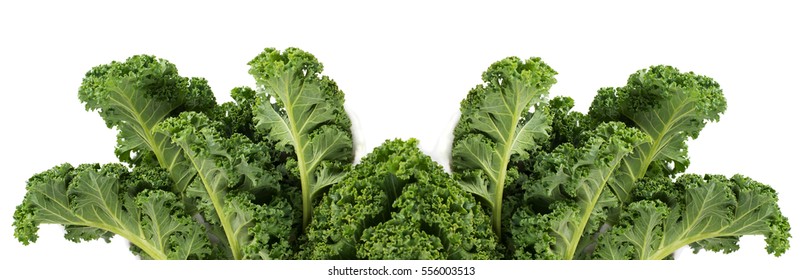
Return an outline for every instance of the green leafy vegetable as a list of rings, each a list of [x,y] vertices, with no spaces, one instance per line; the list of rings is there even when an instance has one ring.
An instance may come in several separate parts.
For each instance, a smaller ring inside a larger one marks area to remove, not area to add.
[[[545,93],[554,81],[554,71],[536,58],[522,63],[518,58],[508,58],[493,64],[483,76],[485,83],[472,90],[461,104],[462,115],[455,129],[451,166],[462,187],[487,203],[492,214],[494,228],[509,257],[529,259],[650,258],[662,259],[670,257],[673,251],[685,245],[728,252],[736,248],[737,237],[746,234],[766,234],[770,253],[780,254],[787,249],[788,228],[786,219],[780,214],[775,200],[763,197],[761,215],[732,218],[735,228],[722,225],[729,223],[724,212],[715,212],[713,205],[680,202],[700,195],[692,188],[679,188],[669,195],[664,192],[661,197],[672,197],[667,205],[641,199],[644,190],[637,187],[673,183],[674,177],[687,169],[689,163],[686,141],[697,137],[707,122],[717,121],[726,108],[726,103],[718,84],[710,78],[692,73],[683,73],[670,66],[654,66],[631,75],[626,86],[619,88],[604,88],[599,91],[587,115],[571,111],[574,100],[562,96],[545,102]],[[719,228],[702,230],[683,223],[707,223],[703,215],[718,217]],[[763,227],[745,229],[739,223],[746,220]],[[749,206],[740,207],[757,211],[755,199],[750,199]],[[678,213],[694,207],[700,208],[684,217]],[[669,238],[658,246],[647,244],[663,237]],[[723,205],[737,205],[724,199],[712,199],[708,204],[718,200]],[[670,228],[675,236],[661,234],[661,228]],[[664,222],[670,212],[673,223]],[[722,208],[730,212],[732,206]]]
[[[488,219],[471,195],[461,190],[453,179],[436,163],[417,149],[417,140],[395,140],[386,142],[362,159],[345,179],[334,185],[318,206],[312,223],[309,228],[306,255],[312,259],[486,259],[498,257],[495,251],[496,242]]]
[[[728,105],[718,84],[711,78],[661,65],[634,72],[623,87],[600,89],[587,114],[572,111],[575,102],[569,97],[546,98],[557,73],[538,58],[522,60],[512,56],[492,64],[461,104],[461,116],[455,128],[450,174],[418,149],[416,140],[388,140],[352,167],[354,155],[350,120],[344,110],[344,95],[330,78],[321,75],[323,68],[314,56],[294,47],[283,51],[267,48],[248,63],[258,87],[236,87],[231,92],[232,101],[218,105],[206,79],[181,77],[173,63],[146,54],[94,67],[86,75],[77,95],[88,111],[96,111],[118,133],[115,153],[121,163],[72,165],[64,163],[29,178],[25,196],[14,213],[14,236],[25,245],[37,241],[40,224],[63,224],[67,241],[108,240],[116,234],[130,241],[130,250],[143,259],[598,259],[670,259],[681,246],[727,253],[737,250],[741,235],[764,235],[767,252],[779,257],[789,249],[790,224],[778,207],[778,194],[769,186],[743,176],[684,174],[690,163],[687,141],[698,137],[706,124],[717,121]]]
[[[140,254],[143,258],[162,259],[202,259],[210,253],[210,245],[202,226],[193,220],[190,216],[182,214],[182,205],[174,194],[160,189],[168,186],[150,185],[154,182],[142,181],[131,175],[125,166],[118,164],[110,164],[102,166],[95,164],[82,165],[76,168],[68,164],[63,164],[45,172],[35,175],[29,180],[27,188],[28,192],[23,202],[15,211],[15,236],[25,244],[36,241],[38,225],[42,223],[64,224],[67,230],[65,238],[76,242],[101,238],[108,240],[112,234],[123,236],[145,254]],[[142,191],[131,190],[128,186],[138,186],[147,185]]]
[[[136,55],[123,62],[114,62],[92,68],[86,75],[80,88],[78,97],[86,105],[86,110],[96,110],[110,128],[115,127],[119,131],[116,152],[121,161],[136,164],[149,164],[162,166],[168,171],[175,182],[173,192],[182,193],[192,180],[194,173],[183,159],[179,148],[165,135],[154,131],[158,123],[171,116],[177,116],[179,112],[192,110],[203,111],[211,110],[216,103],[214,96],[203,78],[186,78],[178,75],[176,67],[168,61],[145,55]]]
[[[275,143],[256,132],[253,120],[254,90],[239,87],[232,92],[235,101],[218,106],[205,79],[181,77],[172,63],[151,56],[137,55],[127,60],[94,67],[86,76],[79,91],[79,99],[86,104],[87,110],[96,110],[110,127],[119,130],[116,153],[120,160],[130,165],[131,170],[121,165],[109,165],[115,176],[82,168],[57,176],[47,172],[29,180],[29,193],[15,214],[16,236],[24,243],[35,241],[38,224],[51,223],[66,225],[68,233],[66,238],[75,241],[110,237],[115,233],[131,241],[132,251],[146,259],[203,258],[292,258],[295,254],[291,242],[299,227],[291,202],[296,198],[294,188],[282,186],[292,181],[286,171],[283,152],[275,149]],[[41,182],[41,177],[60,177],[63,184]],[[58,167],[54,170],[68,169],[72,167]]]
[[[625,157],[632,151],[634,147],[644,141],[645,135],[640,131],[627,127],[621,123],[604,123],[597,128],[579,148],[567,143],[558,147],[548,155],[547,163],[551,172],[543,177],[539,183],[529,186],[532,192],[538,192],[548,195],[552,202],[548,212],[535,214],[524,208],[514,214],[513,221],[512,237],[517,246],[515,254],[519,258],[572,259],[581,257],[582,247],[592,241],[594,234],[599,231],[606,218],[608,208],[617,206],[615,199],[606,187]]]
[[[232,259],[243,259],[245,249],[253,240],[253,233],[248,230],[257,224],[266,222],[268,216],[256,214],[265,212],[264,206],[255,205],[251,194],[244,188],[231,190],[230,188],[238,183],[235,179],[249,174],[242,174],[238,168],[249,163],[241,158],[234,157],[229,151],[254,145],[244,136],[237,136],[227,139],[221,138],[211,122],[205,115],[193,112],[184,112],[178,117],[165,120],[157,129],[170,136],[173,142],[181,148],[191,168],[197,175],[187,190],[187,197],[195,199],[199,210],[210,226],[222,228],[222,236],[218,236],[231,254]],[[289,229],[289,225],[264,224],[260,227],[282,226]],[[283,240],[283,249],[289,250],[288,240]],[[279,208],[287,202],[275,201],[280,205],[270,205]],[[253,184],[246,179],[242,186]],[[289,213],[276,213],[282,216],[289,216]],[[281,220],[289,224],[290,220]]]
[[[343,94],[332,80],[320,74],[324,68],[313,55],[292,47],[283,52],[268,48],[249,63],[251,67],[250,72],[256,79],[260,87],[268,95],[262,95],[256,108],[257,128],[265,131],[282,146],[291,145],[294,149],[297,162],[297,171],[301,184],[303,207],[303,223],[306,227],[312,219],[313,200],[324,188],[337,182],[343,178],[354,157],[350,129],[351,123],[343,108],[344,98]]]
[[[548,119],[542,111],[535,109],[534,113],[528,112],[546,97],[548,89],[555,81],[556,72],[536,57],[523,62],[514,56],[495,63],[489,67],[482,77],[485,84],[472,89],[466,99],[462,101],[461,108],[462,115],[454,131],[454,140],[451,167],[464,189],[478,196],[492,209],[493,226],[497,235],[501,235],[501,221],[503,190],[505,186],[510,158],[514,155],[526,156],[528,151],[536,148],[535,139],[546,137],[548,128]]]
[[[738,249],[738,237],[745,235],[765,235],[767,252],[779,256],[788,249],[789,227],[786,217],[782,216],[778,209],[776,192],[767,186],[740,175],[728,179],[720,175],[683,175],[674,182],[643,182],[637,187],[650,188],[647,192],[653,196],[640,197],[639,201],[629,204],[622,215],[622,222],[600,236],[599,246],[596,248],[595,257],[606,259],[664,259],[680,248],[690,244],[696,253],[701,249],[729,253]],[[667,192],[668,196],[656,195]]]
[[[710,78],[690,73],[682,73],[675,68],[668,66],[655,66],[631,75],[626,86],[617,89],[607,88],[601,89],[593,102],[588,114],[595,122],[622,121],[642,130],[649,136],[649,140],[638,146],[635,150],[625,161],[611,186],[616,195],[624,202],[629,202],[631,189],[637,180],[649,174],[664,175],[673,175],[684,171],[689,165],[686,140],[690,138],[695,139],[708,121],[719,121],[719,117],[726,109],[726,103],[718,84]]]

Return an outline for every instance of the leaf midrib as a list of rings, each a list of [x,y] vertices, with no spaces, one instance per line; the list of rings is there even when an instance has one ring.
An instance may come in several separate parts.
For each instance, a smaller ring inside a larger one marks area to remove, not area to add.
[[[232,257],[237,260],[242,258],[239,245],[235,238],[233,229],[229,220],[226,216],[224,210],[223,200],[218,193],[218,191],[213,188],[207,177],[202,171],[202,161],[200,164],[197,158],[194,154],[188,154],[187,157],[192,164],[193,168],[197,171],[198,175],[196,178],[200,178],[205,190],[208,194],[226,235],[232,253]],[[183,147],[185,151],[190,151],[190,147]]]
[[[588,221],[600,198],[607,183],[614,173],[617,168],[609,168],[606,172],[602,171],[597,171],[606,173],[599,185],[590,202],[589,205],[582,210],[583,213],[577,228],[573,233],[568,248],[562,258],[568,260],[573,259],[578,245],[583,234]],[[621,156],[618,156],[614,159],[620,164]],[[619,164],[616,164],[617,167]]]

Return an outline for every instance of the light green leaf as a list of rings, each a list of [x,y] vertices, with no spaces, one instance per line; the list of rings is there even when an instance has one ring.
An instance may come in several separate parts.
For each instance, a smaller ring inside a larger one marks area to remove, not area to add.
[[[606,217],[606,209],[617,206],[618,202],[608,189],[608,184],[624,159],[636,145],[644,141],[645,135],[636,129],[627,127],[622,123],[611,122],[600,125],[582,147],[576,148],[571,144],[562,144],[549,155],[553,158],[548,160],[555,168],[552,174],[541,179],[546,183],[541,186],[551,188],[558,187],[560,191],[542,190],[541,193],[557,193],[562,197],[554,197],[559,201],[549,207],[551,212],[537,215],[530,221],[532,215],[524,213],[517,214],[515,219],[517,223],[512,230],[514,241],[520,247],[518,255],[527,258],[531,257],[541,259],[571,259],[582,258],[594,235],[601,227]],[[542,234],[550,235],[551,239],[543,239]],[[534,225],[534,228],[519,228]],[[544,240],[550,243],[544,247]],[[525,253],[532,250],[535,252]]]
[[[271,251],[264,248],[256,248],[252,244],[257,243],[266,247],[282,242],[274,240],[254,240],[253,227],[267,228],[288,225],[293,221],[289,217],[279,223],[272,225],[257,225],[268,220],[264,206],[255,204],[253,195],[238,186],[239,177],[245,174],[239,172],[247,161],[243,161],[238,164],[231,164],[235,161],[231,154],[239,151],[235,150],[250,145],[250,141],[243,137],[226,139],[234,142],[226,142],[215,128],[216,124],[209,120],[206,115],[194,112],[185,112],[174,118],[170,118],[162,122],[159,127],[160,131],[171,137],[172,141],[182,149],[185,158],[196,174],[187,192],[187,197],[196,199],[197,205],[205,220],[211,227],[210,232],[221,239],[222,246],[228,256],[234,259],[242,259],[257,254],[252,252]],[[273,238],[277,235],[287,234],[287,232],[272,232],[260,234],[266,238]],[[268,255],[280,254],[280,245],[278,250],[269,252]],[[258,170],[245,168],[250,173]],[[281,199],[271,199],[276,202]]]
[[[121,189],[119,177],[127,172],[121,165],[110,164],[102,167],[98,165],[83,165],[75,169],[66,164],[37,175],[29,181],[27,194],[22,207],[18,208],[32,210],[33,216],[31,220],[15,221],[19,229],[25,223],[29,223],[33,226],[40,224],[60,224],[68,227],[67,237],[73,238],[79,236],[83,239],[92,239],[102,237],[95,234],[105,231],[122,236],[144,253],[141,257],[152,259],[179,259],[202,258],[209,253],[209,242],[205,237],[204,228],[182,212],[182,208],[176,196],[169,192],[158,190],[145,190],[133,197]]]
[[[170,141],[169,137],[154,130],[158,123],[180,110],[191,109],[185,102],[197,102],[214,104],[214,97],[210,91],[190,98],[187,94],[189,90],[189,79],[179,76],[174,65],[166,61],[150,56],[132,56],[123,63],[118,62],[97,66],[87,73],[79,91],[79,97],[86,105],[87,110],[97,110],[109,127],[116,127],[118,131],[116,154],[123,161],[139,164],[151,160],[167,170],[174,182],[173,192],[180,195],[193,179],[194,174],[182,159],[181,150]]]
[[[710,78],[689,72],[683,73],[673,67],[661,65],[638,71],[630,76],[626,86],[616,89],[608,88],[600,89],[588,113],[596,122],[619,121],[632,124],[646,133],[649,137],[648,141],[636,147],[633,153],[626,159],[611,186],[616,195],[624,202],[632,200],[631,191],[637,180],[651,173],[662,176],[678,174],[686,169],[689,164],[686,141],[697,137],[706,123],[718,120],[721,113],[726,110],[726,101],[718,84]]]
[[[205,219],[212,225],[222,227],[225,238],[225,242],[233,259],[242,259],[242,234],[241,229],[242,221],[235,219],[242,218],[232,214],[232,210],[228,208],[226,199],[230,183],[227,171],[216,163],[215,158],[228,158],[228,154],[221,146],[221,140],[205,115],[192,112],[181,113],[178,118],[170,118],[161,123],[158,129],[162,133],[169,136],[176,145],[183,151],[184,157],[191,169],[196,174],[187,191],[187,197],[199,199],[198,207],[202,212]],[[247,229],[243,232],[247,235]]]
[[[788,249],[789,228],[786,219],[779,211],[776,194],[767,186],[738,175],[729,180],[721,176],[709,175],[704,178],[696,175],[684,175],[676,181],[677,188],[686,189],[684,201],[674,205],[667,205],[661,201],[645,200],[631,203],[623,214],[622,223],[601,236],[596,253],[596,258],[611,259],[664,259],[683,246],[691,245],[697,251],[701,249],[730,252],[738,249],[737,243],[740,236],[747,235],[766,235],[767,251],[778,256]]]
[[[350,123],[343,106],[343,94],[332,80],[325,76],[319,76],[323,66],[310,54],[296,48],[290,48],[283,52],[273,49],[267,49],[250,62],[250,72],[255,78],[263,94],[255,110],[255,117],[257,121],[257,129],[268,132],[271,138],[277,141],[279,146],[292,145],[297,159],[302,192],[304,228],[311,221],[313,205],[313,200],[320,191],[344,178],[341,172],[332,173],[333,170],[317,171],[325,161],[338,162],[342,165],[350,165],[353,161],[353,150],[350,129]],[[316,176],[327,176],[320,179]]]
[[[688,165],[686,141],[689,136],[683,131],[688,130],[687,126],[694,117],[694,106],[695,98],[691,92],[679,91],[674,94],[655,109],[649,111],[636,113],[630,116],[637,126],[649,136],[648,141],[637,146],[631,155],[627,157],[611,186],[614,192],[624,201],[629,201],[631,189],[637,180],[644,177],[653,162],[671,162],[684,166]]]
[[[523,62],[515,56],[493,63],[483,75],[484,84],[473,89],[462,103],[461,109],[462,115],[455,129],[451,166],[464,188],[485,200],[492,210],[494,227],[499,236],[501,232],[501,202],[509,160],[515,154],[526,156],[526,152],[536,148],[536,140],[546,137],[549,124],[548,118],[540,111],[536,109],[535,114],[527,115],[528,111],[545,98],[550,87],[555,81],[556,72],[538,58],[529,59]],[[481,170],[485,179],[477,179],[474,170]],[[482,181],[487,182],[485,186],[476,185]]]

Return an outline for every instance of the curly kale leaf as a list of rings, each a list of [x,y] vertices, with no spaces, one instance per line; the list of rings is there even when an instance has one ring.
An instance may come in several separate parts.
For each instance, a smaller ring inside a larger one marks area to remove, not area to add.
[[[677,174],[685,170],[689,164],[686,141],[697,137],[707,122],[718,121],[719,117],[726,109],[726,101],[718,84],[713,79],[690,72],[683,73],[671,66],[653,66],[630,75],[626,86],[618,88],[604,88],[599,91],[588,112],[588,116],[598,123],[609,121],[620,121],[642,130],[649,136],[649,140],[635,148],[633,154],[626,158],[622,167],[611,185],[616,195],[624,202],[631,202],[631,191],[637,180],[651,174],[663,176]]]
[[[253,165],[242,151],[256,146],[243,136],[236,134],[230,138],[222,138],[216,128],[220,125],[213,122],[204,114],[193,112],[184,112],[177,117],[168,119],[162,122],[157,129],[171,138],[173,143],[181,148],[190,167],[197,175],[188,187],[186,197],[195,199],[197,206],[204,218],[213,228],[211,232],[220,234],[218,238],[222,241],[226,254],[235,259],[242,259],[248,251],[267,256],[286,256],[288,252],[271,252],[256,248],[246,248],[255,242],[286,251],[290,251],[289,235],[292,219],[276,219],[265,214],[277,215],[281,217],[292,217],[287,202],[279,202],[280,198],[276,198],[280,211],[254,203],[255,198],[251,191],[271,187],[275,188],[278,183],[277,175]],[[261,236],[265,240],[255,241],[253,228],[257,226],[263,231],[275,233],[279,236]],[[266,243],[270,240],[274,240],[280,244],[276,246]],[[272,226],[283,230],[270,230]],[[276,224],[266,224],[269,220]]]
[[[158,189],[163,186],[149,186],[134,194],[136,188],[149,184],[128,172],[127,168],[119,164],[85,164],[75,168],[67,163],[33,176],[28,182],[27,188],[28,192],[22,204],[18,206],[14,215],[15,236],[24,244],[36,241],[38,224],[58,224],[65,225],[66,231],[65,238],[74,242],[103,238],[107,240],[114,234],[119,235],[130,241],[142,258],[149,259],[203,259],[210,253],[210,243],[202,226],[185,213],[179,199],[170,192]]]
[[[257,99],[257,94],[255,90],[247,87],[238,87],[231,90],[230,94],[234,101],[226,102],[216,107],[212,111],[207,114],[210,118],[218,123],[217,130],[225,137],[230,137],[236,134],[242,135],[254,141],[260,140],[260,136],[256,131],[254,119],[253,109]]]
[[[587,131],[592,131],[598,124],[592,125],[590,118],[586,115],[572,110],[574,106],[574,100],[570,97],[558,96],[549,100],[547,106],[543,107],[547,111],[551,121],[551,127],[549,135],[548,144],[543,147],[542,151],[550,152],[565,143],[569,143],[575,146],[578,146],[585,141],[588,135]],[[524,172],[528,170],[519,169],[520,171]],[[525,158],[525,160],[530,160],[530,158]]]
[[[690,174],[680,176],[675,182],[662,180],[637,185],[649,189],[641,199],[628,205],[621,218],[621,223],[601,235],[595,254],[595,258],[608,259],[665,259],[681,247],[689,245],[697,252],[702,249],[727,253],[737,250],[739,238],[744,235],[765,235],[767,253],[780,256],[789,248],[790,228],[787,218],[782,215],[777,204],[777,194],[772,188],[741,175],[735,175],[730,180],[720,175],[710,175],[702,176]]]
[[[136,164],[148,164],[162,166],[168,171],[175,182],[172,190],[177,194],[182,193],[194,176],[193,172],[182,158],[181,149],[174,145],[166,135],[154,131],[155,127],[165,119],[185,111],[210,112],[216,105],[215,98],[205,79],[199,78],[186,78],[179,75],[175,65],[165,60],[145,55],[136,55],[123,62],[114,61],[108,64],[96,66],[87,73],[79,90],[78,97],[86,106],[86,110],[96,110],[110,128],[115,127],[118,131],[116,154],[121,161]]]
[[[299,49],[290,48],[282,52],[269,47],[248,63],[251,67],[250,72],[255,78],[260,89],[263,93],[258,100],[255,110],[257,129],[268,132],[269,136],[281,146],[290,146],[294,148],[301,185],[303,208],[303,222],[304,228],[311,222],[314,198],[325,188],[341,180],[352,163],[354,155],[350,129],[351,123],[343,108],[344,96],[335,83],[326,76],[320,76],[323,67],[314,56]]]
[[[511,230],[513,241],[516,246],[515,257],[529,259],[568,259],[581,258],[585,246],[591,242],[594,234],[599,230],[606,219],[606,210],[619,204],[607,187],[616,171],[633,148],[645,140],[646,136],[638,130],[626,127],[623,123],[603,123],[592,133],[581,147],[575,147],[569,143],[563,144],[548,155],[552,158],[544,162],[550,165],[551,173],[543,175],[539,183],[527,186],[527,192],[534,192],[551,196],[551,202],[548,213],[538,213],[530,209],[523,208],[514,214]]]
[[[345,179],[334,185],[318,206],[313,221],[308,230],[308,240],[305,254],[312,259],[485,259],[498,257],[495,250],[496,242],[488,217],[470,194],[460,189],[457,183],[436,163],[417,148],[417,140],[389,140],[369,154],[349,172]]]
[[[496,234],[500,236],[501,230],[502,197],[510,159],[513,155],[526,156],[527,152],[536,148],[536,139],[546,138],[549,120],[543,112],[536,109],[533,114],[528,112],[547,96],[548,90],[555,81],[554,77],[557,73],[538,58],[533,58],[523,61],[515,57],[510,57],[491,65],[483,75],[484,84],[472,89],[461,104],[461,116],[454,131],[451,167],[463,188],[481,198],[491,208],[493,224]]]

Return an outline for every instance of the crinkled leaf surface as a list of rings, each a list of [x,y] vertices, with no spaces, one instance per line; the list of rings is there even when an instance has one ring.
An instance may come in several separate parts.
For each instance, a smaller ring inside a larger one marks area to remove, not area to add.
[[[606,217],[606,208],[617,206],[617,201],[609,196],[608,185],[622,161],[636,145],[644,141],[645,136],[638,130],[626,127],[623,123],[605,123],[598,127],[591,137],[579,149],[570,144],[565,144],[557,148],[552,154],[555,167],[554,173],[543,180],[550,183],[541,186],[556,187],[560,196],[551,207],[551,212],[544,214],[518,213],[514,219],[513,228],[513,240],[518,243],[517,256],[521,258],[570,259],[577,258],[582,252],[580,244],[584,244],[598,231]],[[556,193],[551,191],[540,191],[544,193]]]
[[[457,183],[438,165],[416,147],[417,141],[389,140],[369,154],[349,172],[347,177],[335,184],[316,209],[315,217],[308,230],[308,241],[304,252],[307,258],[318,259],[485,259],[498,257],[495,251],[496,242],[489,220],[472,196],[458,187]]]
[[[122,236],[143,252],[142,257],[150,259],[180,259],[203,258],[209,253],[209,242],[205,235],[203,227],[183,212],[179,201],[172,193],[160,190],[145,190],[133,196],[128,193],[121,178],[128,175],[126,168],[119,164],[99,165],[83,165],[76,168],[66,164],[36,175],[29,180],[27,196],[14,215],[21,218],[15,221],[16,230],[15,235],[24,243],[36,241],[36,229],[40,223],[66,225],[68,233],[64,236],[74,241],[109,237],[108,232]]]
[[[268,48],[249,63],[251,67],[250,72],[255,78],[260,88],[264,93],[255,111],[258,129],[268,132],[271,138],[278,141],[278,145],[291,145],[295,152],[301,185],[303,204],[303,223],[305,227],[311,221],[314,197],[324,188],[343,178],[342,174],[353,161],[353,149],[350,129],[351,125],[343,106],[343,94],[332,80],[325,76],[320,75],[323,67],[314,56],[299,49],[290,48],[283,52]]]
[[[623,201],[630,202],[631,190],[637,180],[644,177],[649,173],[664,175],[672,175],[684,171],[689,165],[686,140],[695,139],[707,122],[718,120],[721,113],[726,110],[726,101],[718,84],[710,78],[689,72],[685,74],[670,66],[654,66],[634,73],[630,77],[626,86],[616,89],[606,88],[599,91],[589,111],[589,116],[598,122],[609,121],[622,121],[640,129],[649,136],[649,141],[639,145],[629,157],[627,157],[611,185],[616,195]]]
[[[555,81],[556,72],[537,57],[522,61],[514,56],[495,63],[490,66],[483,76],[484,85],[479,85],[471,91],[461,105],[461,117],[455,129],[451,166],[464,188],[484,200],[490,207],[493,218],[493,224],[497,234],[500,235],[501,219],[501,203],[508,165],[511,155],[526,155],[526,151],[535,149],[535,140],[547,136],[548,118],[539,110],[535,114],[527,115],[528,111],[547,96],[548,90]]]
[[[762,235],[766,236],[766,251],[779,257],[789,248],[790,228],[787,220],[778,209],[776,192],[768,186],[739,175],[729,179],[719,175],[708,175],[704,177],[696,175],[683,175],[664,189],[684,192],[683,200],[673,202],[665,199],[665,196],[641,200],[630,204],[623,214],[622,223],[602,234],[595,254],[595,258],[610,259],[663,259],[668,257],[679,248],[689,245],[696,251],[703,249],[728,253],[738,249],[738,237],[745,235]]]

